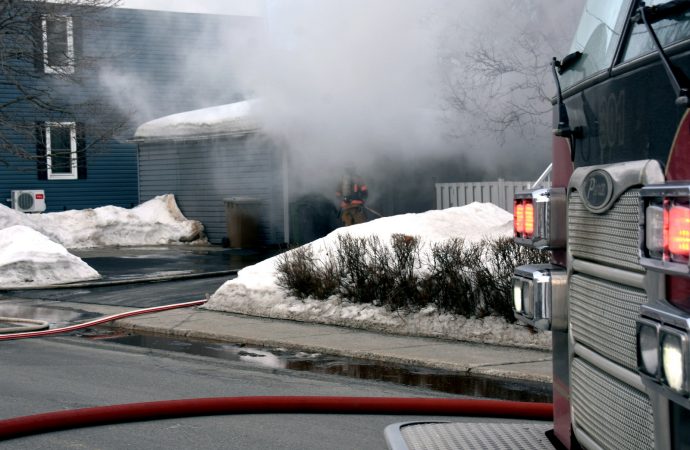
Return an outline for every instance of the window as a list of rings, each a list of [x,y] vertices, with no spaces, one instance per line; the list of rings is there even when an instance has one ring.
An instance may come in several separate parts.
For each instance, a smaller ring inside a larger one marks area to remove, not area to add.
[[[615,0],[611,1],[587,0],[570,52],[578,51],[583,54],[574,67],[562,74],[562,83],[565,89],[585,79],[610,67],[612,63],[630,5],[630,0]]]
[[[63,122],[59,123],[47,123],[45,129],[46,163],[47,179],[54,180],[77,179],[78,175],[77,166],[77,143],[76,124],[72,122]]]
[[[652,26],[662,46],[666,46],[690,37],[690,11],[664,19],[652,24]],[[631,31],[626,45],[623,60],[627,61],[652,52],[656,50],[651,37],[644,24],[635,24]],[[666,0],[649,0],[644,3],[648,6],[652,6],[669,2]]]
[[[42,28],[43,58],[43,65],[45,73],[61,73],[70,74],[74,72],[74,45],[73,22],[71,17],[65,16],[43,16],[41,24]]]

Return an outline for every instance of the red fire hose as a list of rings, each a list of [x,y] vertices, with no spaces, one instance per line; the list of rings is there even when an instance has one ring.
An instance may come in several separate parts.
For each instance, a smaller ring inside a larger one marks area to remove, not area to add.
[[[275,396],[229,397],[174,400],[104,406],[52,412],[0,420],[0,440],[53,431],[92,426],[140,421],[199,416],[237,414],[275,414],[279,413],[306,414],[380,414],[403,415],[441,415],[510,418],[538,420],[552,420],[553,409],[551,404],[487,400],[420,398],[352,397]]]
[[[194,306],[198,306],[206,302],[206,299],[148,308],[125,312],[108,316],[82,323],[65,327],[39,331],[34,331],[0,335],[0,341],[28,338],[47,336],[69,332],[94,326],[108,322],[133,316],[158,312],[174,309]]]

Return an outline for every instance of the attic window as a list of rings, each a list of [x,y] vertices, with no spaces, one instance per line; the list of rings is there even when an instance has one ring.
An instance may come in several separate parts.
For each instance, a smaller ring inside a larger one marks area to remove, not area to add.
[[[61,122],[59,123],[46,123],[46,133],[45,137],[46,151],[47,179],[51,180],[78,179],[77,160],[77,149],[76,124],[72,122]]]
[[[43,62],[45,73],[55,73],[72,74],[74,71],[74,46],[73,23],[72,17],[66,16],[42,16]]]

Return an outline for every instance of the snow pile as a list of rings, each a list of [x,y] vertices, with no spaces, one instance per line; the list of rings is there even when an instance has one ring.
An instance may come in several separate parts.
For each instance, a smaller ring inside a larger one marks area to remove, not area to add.
[[[112,246],[162,245],[186,242],[206,242],[203,236],[203,226],[199,221],[185,219],[178,207],[172,194],[159,196],[132,209],[128,209],[112,206],[81,210],[71,210],[62,212],[28,215],[0,205],[0,229],[15,225],[21,225],[32,228],[67,248],[86,248]]]
[[[52,241],[40,233],[28,227],[21,225],[16,225],[0,230],[0,287],[9,288],[29,286],[41,286],[97,279],[101,277],[98,273],[79,258],[71,254],[62,246]]]
[[[188,137],[225,134],[223,135],[237,135],[253,132],[259,130],[259,121],[256,115],[259,100],[248,100],[240,102],[185,112],[171,115],[156,119],[143,124],[136,130],[134,137],[141,140],[156,139],[167,139],[179,137]]]
[[[208,309],[266,317],[355,327],[399,334],[447,338],[473,342],[546,349],[550,349],[550,335],[546,333],[533,333],[521,326],[509,324],[499,318],[472,319],[439,313],[433,306],[414,313],[391,312],[381,307],[353,304],[336,297],[323,301],[310,299],[302,300],[287,296],[285,292],[275,284],[276,273],[275,267],[279,257],[274,257],[240,270],[237,278],[226,282],[203,306]],[[383,218],[362,224],[340,228],[311,244],[315,257],[322,257],[336,245],[338,236],[348,234],[354,237],[378,237],[383,242],[388,242],[392,234],[403,234],[420,237],[422,241],[421,252],[428,250],[430,244],[458,237],[474,242],[484,239],[512,235],[512,214],[492,204],[473,203],[467,206]]]

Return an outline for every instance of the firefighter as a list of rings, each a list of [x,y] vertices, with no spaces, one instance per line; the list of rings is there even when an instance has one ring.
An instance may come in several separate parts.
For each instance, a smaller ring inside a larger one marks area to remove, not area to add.
[[[340,218],[345,226],[366,222],[365,204],[368,194],[368,190],[366,185],[362,179],[357,175],[353,169],[349,168],[342,177],[336,193],[337,198],[341,201],[340,206]]]

